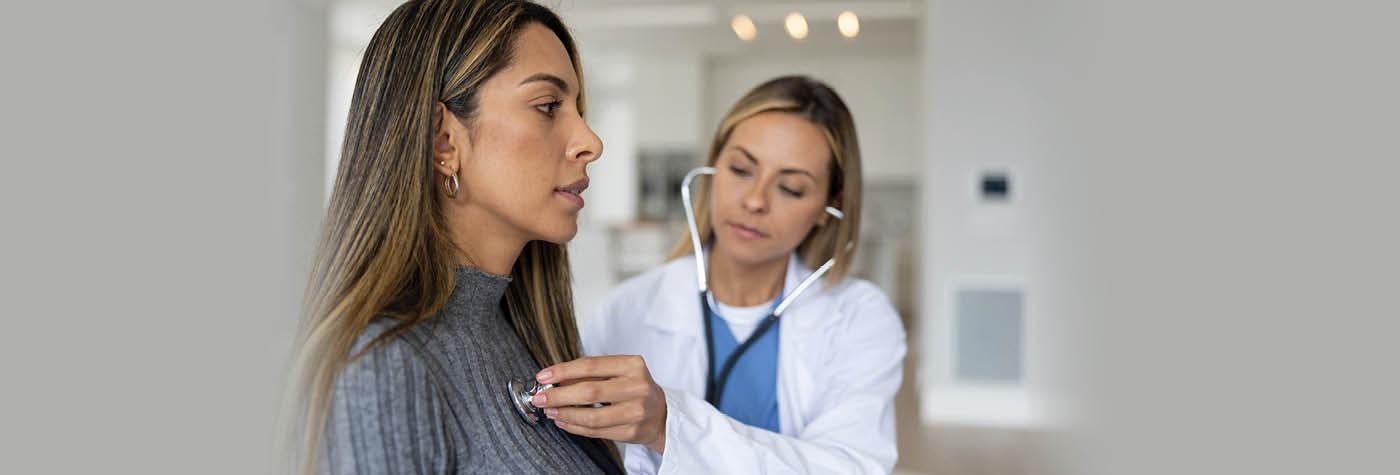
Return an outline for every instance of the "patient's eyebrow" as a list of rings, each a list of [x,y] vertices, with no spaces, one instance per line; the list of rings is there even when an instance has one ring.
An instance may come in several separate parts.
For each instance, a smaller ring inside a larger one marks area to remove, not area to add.
[[[570,90],[567,83],[561,78],[552,74],[544,73],[537,73],[525,79],[518,84],[520,86],[534,82],[546,82],[552,84],[563,92],[567,94]]]

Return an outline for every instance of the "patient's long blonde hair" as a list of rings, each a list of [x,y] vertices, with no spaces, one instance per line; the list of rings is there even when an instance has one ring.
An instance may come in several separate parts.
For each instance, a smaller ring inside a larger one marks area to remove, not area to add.
[[[457,255],[430,159],[434,109],[439,102],[468,125],[478,112],[477,92],[484,82],[510,63],[514,38],[528,24],[540,24],[552,30],[564,45],[581,83],[583,74],[574,41],[558,16],[543,6],[521,0],[424,0],[406,2],[391,13],[373,36],[365,52],[354,89],[339,166],[306,299],[296,375],[299,396],[294,440],[299,440],[300,471],[314,471],[336,376],[355,355],[348,354],[356,338],[375,317],[388,317],[402,322],[371,344],[370,349],[441,312],[454,288],[454,265]],[[569,265],[564,245],[534,240],[526,245],[514,265],[503,303],[504,310],[537,363],[546,366],[578,358],[581,354],[572,301]],[[585,109],[581,84],[578,108]]]

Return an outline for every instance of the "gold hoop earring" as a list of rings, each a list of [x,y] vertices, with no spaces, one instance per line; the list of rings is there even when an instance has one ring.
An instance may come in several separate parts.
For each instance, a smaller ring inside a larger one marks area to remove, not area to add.
[[[456,175],[452,174],[446,179],[446,183],[447,193],[450,198],[456,198],[458,194],[459,190],[459,181]]]

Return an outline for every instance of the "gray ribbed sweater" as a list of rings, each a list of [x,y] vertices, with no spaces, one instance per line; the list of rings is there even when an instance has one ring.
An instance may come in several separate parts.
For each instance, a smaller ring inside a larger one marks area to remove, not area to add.
[[[575,437],[547,422],[529,425],[515,413],[507,398],[507,381],[531,379],[539,369],[499,307],[509,279],[465,267],[457,269],[455,289],[442,313],[356,359],[340,374],[334,389],[319,472],[328,473],[601,473]],[[353,355],[398,322],[378,318],[363,331],[354,346]]]

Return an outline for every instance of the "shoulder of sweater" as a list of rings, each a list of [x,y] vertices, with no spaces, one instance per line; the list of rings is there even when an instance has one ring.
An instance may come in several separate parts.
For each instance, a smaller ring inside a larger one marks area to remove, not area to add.
[[[360,332],[352,346],[348,356],[350,358],[342,371],[342,380],[356,379],[349,376],[357,375],[361,376],[420,377],[426,378],[429,372],[427,356],[409,340],[414,337],[417,327],[385,339],[380,338],[390,332],[402,322],[385,318],[376,318]]]
[[[412,467],[430,463],[435,473],[445,473],[450,459],[443,451],[452,444],[444,422],[448,412],[441,386],[432,376],[425,358],[403,334],[369,345],[378,337],[393,329],[399,322],[377,318],[357,336],[352,357],[337,375],[325,430],[326,464],[329,473],[399,473],[398,467]]]

